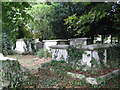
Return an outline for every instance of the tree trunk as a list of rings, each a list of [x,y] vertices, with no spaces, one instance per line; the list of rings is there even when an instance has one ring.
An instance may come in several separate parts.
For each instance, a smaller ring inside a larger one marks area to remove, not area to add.
[[[113,37],[111,34],[111,44],[113,43],[113,39],[112,41]]]
[[[105,35],[102,35],[101,39],[102,37],[102,43],[104,43]]]

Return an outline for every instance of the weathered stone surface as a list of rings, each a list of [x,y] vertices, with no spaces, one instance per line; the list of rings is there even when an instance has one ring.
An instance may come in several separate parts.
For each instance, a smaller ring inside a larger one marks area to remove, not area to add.
[[[36,43],[36,50],[40,50],[39,49],[43,48],[43,43],[39,41]]]
[[[22,54],[23,53],[27,51],[28,52],[32,51],[32,50],[31,46],[33,40],[33,43],[34,41],[33,39],[32,41],[30,40],[17,39],[16,44],[16,48],[15,49],[16,53]],[[36,45],[33,46],[36,48]]]
[[[101,63],[105,65],[107,64],[107,60],[109,51],[108,49],[114,47],[114,46],[116,47],[120,47],[115,44],[101,44],[97,45],[99,44],[95,44],[93,45],[83,45],[82,47],[78,47],[77,46],[78,50],[83,50],[84,52],[82,56],[82,63],[80,64],[85,65],[86,65],[90,67],[92,66],[91,60],[93,60],[93,59],[97,61],[97,64],[101,64]],[[68,52],[67,50],[70,45],[51,45],[53,46],[49,46],[51,50],[52,54],[52,59],[55,60],[61,60],[61,56],[63,61],[64,60],[65,60],[65,62],[68,56]],[[100,55],[100,53],[102,55],[102,59]],[[118,59],[120,59],[119,57],[115,57]],[[98,51],[102,51],[102,53],[100,52]],[[116,53],[111,53],[114,54]],[[110,54],[109,56],[111,56]]]
[[[50,47],[48,46],[57,45],[64,45],[68,43],[68,40],[64,39],[58,39],[56,40],[43,40],[44,44],[43,48],[46,49],[50,50]]]
[[[84,75],[75,73],[67,72],[68,75],[70,75],[75,78],[78,78],[81,79],[86,77]]]
[[[92,40],[89,38],[77,38],[73,39],[69,39],[70,43],[70,45],[77,45],[78,44],[87,45],[92,43]]]
[[[52,54],[52,59],[55,60],[66,60],[68,56],[67,47],[68,49],[69,45],[53,45],[55,46],[50,46]]]
[[[53,45],[48,47],[52,48],[50,49],[68,49],[69,45]]]
[[[3,57],[4,57],[2,53],[0,53],[0,58]]]
[[[23,53],[25,51],[26,45],[23,39],[18,39],[16,43],[16,46],[15,51],[19,53]]]
[[[96,78],[92,78],[90,77],[86,78],[86,81],[91,84],[98,85],[102,83],[102,82],[112,78],[115,76],[120,74],[120,69],[119,69],[112,71],[112,72],[102,76],[100,76]]]

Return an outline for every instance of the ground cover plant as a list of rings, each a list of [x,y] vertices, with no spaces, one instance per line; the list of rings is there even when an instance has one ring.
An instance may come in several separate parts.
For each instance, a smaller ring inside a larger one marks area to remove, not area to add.
[[[70,77],[72,76],[65,74],[68,72],[66,71],[71,71],[76,69],[76,67],[70,67],[72,66],[64,61],[57,61],[53,60],[51,61],[49,60],[47,61],[43,59],[43,60],[36,57],[32,55],[17,55],[18,61],[19,59],[20,64],[29,69],[31,68],[32,69],[36,69],[36,67],[40,65],[40,66],[42,67],[38,69],[38,72],[33,73],[35,74],[31,74],[33,75],[29,74],[29,79],[27,81],[23,82],[20,85],[19,83],[19,87],[13,87],[16,88],[101,88],[99,87],[108,88],[118,88],[120,87],[119,82],[120,84],[119,76],[115,77],[114,78],[109,80],[105,82],[100,85],[92,85],[88,83],[86,83],[86,81],[84,79],[80,80],[81,79]],[[16,55],[11,55],[8,57],[14,57],[15,59]],[[41,66],[40,64],[40,63],[44,63]]]
[[[67,63],[64,61],[58,61],[52,60],[52,61],[48,63],[44,63],[43,62],[42,67],[48,68],[52,70],[55,70],[67,72],[71,72],[75,73],[82,74],[88,77],[95,77],[104,75],[109,73],[113,71],[114,70],[120,69],[119,68],[115,63],[114,65],[115,67],[114,68],[112,67],[107,68],[109,67],[97,67],[99,68],[95,67],[97,68],[93,67],[89,67],[88,69],[84,70],[85,66],[80,65],[78,66],[74,66],[71,64]]]
[[[86,76],[87,77],[96,77],[108,74],[109,73],[114,70],[117,70],[119,68],[117,66],[113,68],[106,68],[108,67],[104,68],[101,68],[97,69],[93,68],[89,68],[89,69],[85,71],[83,70],[84,68],[82,66],[80,67],[79,68],[69,64],[64,61],[53,61],[55,60],[52,61],[48,63],[42,64],[42,67],[44,67],[55,72],[56,73],[57,72],[58,73],[59,71],[59,74],[66,75],[67,72],[71,72],[81,74]],[[100,85],[96,86],[94,85],[91,87],[103,87],[108,84],[106,83],[110,81],[111,80],[106,80],[108,81],[105,81],[99,86]],[[84,82],[85,83],[81,82],[86,85],[87,84],[89,88],[89,84],[85,82],[87,81],[83,80]],[[116,79],[118,79],[119,76],[117,76],[113,78],[113,80]]]

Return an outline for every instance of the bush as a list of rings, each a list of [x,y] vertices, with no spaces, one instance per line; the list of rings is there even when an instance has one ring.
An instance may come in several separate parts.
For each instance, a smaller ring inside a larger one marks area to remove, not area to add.
[[[47,49],[39,49],[37,53],[38,57],[41,59],[42,58],[46,58],[51,57],[51,53],[49,53]]]

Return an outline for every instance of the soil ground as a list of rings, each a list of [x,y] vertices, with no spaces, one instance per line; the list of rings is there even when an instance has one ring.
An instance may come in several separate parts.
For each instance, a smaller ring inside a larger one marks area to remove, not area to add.
[[[120,79],[119,79],[120,77],[118,77],[115,79],[113,79],[107,82],[107,84],[103,86],[102,85],[98,86],[94,86],[94,87],[89,84],[87,84],[82,80],[80,80],[76,78],[72,78],[67,76],[68,75],[62,74],[58,71],[59,72],[54,73],[49,70],[45,69],[39,69],[37,73],[34,74],[35,80],[31,82],[32,83],[26,86],[23,87],[26,88],[75,88],[73,87],[78,88],[93,88],[97,87],[108,88],[119,88],[120,86]],[[37,56],[33,55],[11,55],[6,57],[9,57],[18,59],[19,63],[23,66],[29,69],[30,70],[34,69],[38,69],[41,63],[43,63],[51,61],[51,59],[50,58],[46,59],[39,59]]]
[[[39,59],[36,55],[8,55],[7,57],[13,58],[18,60],[21,65],[30,70],[39,68],[40,64],[51,61],[51,58],[44,59],[43,57],[43,59]]]

